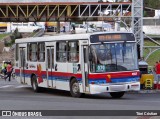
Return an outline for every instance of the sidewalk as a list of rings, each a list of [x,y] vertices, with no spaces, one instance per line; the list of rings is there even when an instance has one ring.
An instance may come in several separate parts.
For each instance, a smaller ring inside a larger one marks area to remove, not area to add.
[[[155,89],[151,90],[146,90],[142,89],[139,91],[130,91],[126,93],[138,93],[142,94],[147,93],[145,94],[156,93],[160,93],[160,88],[159,90]]]
[[[11,78],[11,81],[8,81],[8,78],[6,81],[2,78],[0,76],[0,86],[3,85],[13,84],[12,85],[18,84],[18,83],[15,79]]]

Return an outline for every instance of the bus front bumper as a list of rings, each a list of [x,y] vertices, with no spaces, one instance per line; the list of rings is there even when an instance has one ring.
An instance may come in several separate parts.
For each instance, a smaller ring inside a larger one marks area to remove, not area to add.
[[[111,84],[105,84],[101,85],[99,84],[100,85],[94,84],[90,84],[90,94],[96,94],[108,92],[114,92],[129,91],[139,91],[140,89],[140,82],[129,82],[131,83],[116,84],[115,83],[113,84],[109,83]]]

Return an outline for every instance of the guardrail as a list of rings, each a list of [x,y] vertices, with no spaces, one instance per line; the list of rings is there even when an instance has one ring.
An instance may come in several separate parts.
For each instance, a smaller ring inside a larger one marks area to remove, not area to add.
[[[44,33],[44,29],[40,29],[36,30],[33,34],[32,33],[30,37],[41,37]]]

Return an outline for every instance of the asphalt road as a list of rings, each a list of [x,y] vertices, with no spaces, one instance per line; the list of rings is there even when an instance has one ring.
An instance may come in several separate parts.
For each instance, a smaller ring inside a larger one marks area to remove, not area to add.
[[[97,95],[85,95],[85,97],[81,98],[75,98],[71,97],[69,92],[56,90],[47,89],[40,93],[37,93],[33,92],[31,87],[30,86],[18,84],[15,80],[10,81],[12,82],[5,81],[2,79],[0,79],[0,110],[160,110],[160,93],[145,94],[137,93],[126,93],[123,98],[119,99],[112,99],[109,94]],[[110,116],[112,117],[100,117],[99,119],[103,118],[108,119],[106,118],[113,119],[117,118],[128,119],[140,119],[136,117],[117,117]],[[63,117],[57,116],[59,117],[53,117],[58,119],[65,118],[72,119],[75,117]],[[92,117],[88,116],[84,118],[86,119],[93,118],[93,119],[97,119],[99,117]],[[160,117],[148,117],[151,119],[160,119]],[[84,117],[76,117],[76,119],[82,118]],[[50,117],[45,117],[48,118],[52,118]],[[42,118],[37,118],[40,119]]]

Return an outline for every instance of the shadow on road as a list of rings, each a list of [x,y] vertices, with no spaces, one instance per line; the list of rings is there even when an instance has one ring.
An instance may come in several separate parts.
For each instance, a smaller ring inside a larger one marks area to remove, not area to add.
[[[55,96],[68,97],[73,97],[71,96],[69,91],[66,91],[54,89],[49,89],[43,88],[41,92],[39,92],[47,95],[49,95],[47,94]],[[111,97],[109,93],[105,93],[101,94],[95,94],[97,95],[93,94],[95,95],[87,94],[84,95],[80,98],[84,99],[82,98],[87,99],[112,99],[113,100],[113,98]],[[129,99],[125,97],[123,97],[119,99],[114,99],[115,100],[120,100]]]

